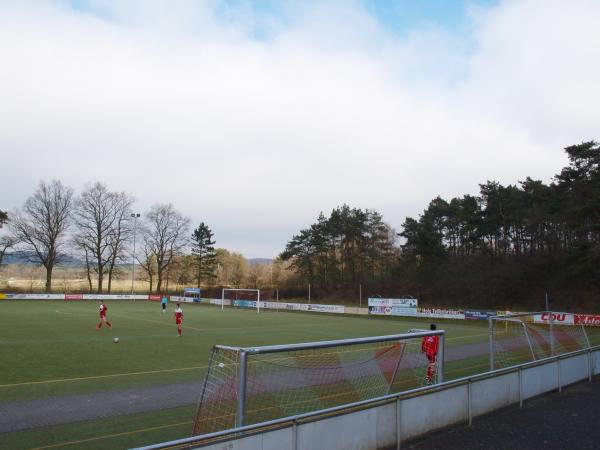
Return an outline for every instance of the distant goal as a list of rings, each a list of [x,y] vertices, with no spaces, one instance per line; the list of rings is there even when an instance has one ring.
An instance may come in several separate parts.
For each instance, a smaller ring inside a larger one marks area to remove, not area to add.
[[[223,310],[227,300],[232,307],[248,308],[252,308],[260,312],[260,303],[261,299],[260,294],[261,294],[260,289],[248,289],[226,288],[222,288],[221,305]]]

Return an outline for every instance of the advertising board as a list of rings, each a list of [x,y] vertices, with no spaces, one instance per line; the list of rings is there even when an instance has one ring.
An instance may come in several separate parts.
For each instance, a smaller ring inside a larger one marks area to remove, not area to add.
[[[482,310],[466,310],[464,311],[465,319],[468,320],[486,320],[490,317],[494,316],[498,313],[496,311]]]
[[[464,311],[460,310],[449,309],[439,308],[417,308],[417,317],[439,318],[442,319],[452,319],[463,320],[465,319],[465,315]]]
[[[12,299],[38,299],[59,300],[65,300],[65,294],[47,294],[41,293],[39,294],[6,294],[7,298]]]
[[[335,305],[310,304],[309,303],[307,311],[311,311],[329,313],[345,313],[345,306]]]
[[[553,323],[564,325],[574,325],[575,323],[574,315],[569,313],[551,313],[546,312],[534,315],[534,323],[549,323],[551,319]]]
[[[413,317],[417,316],[417,312],[418,300],[413,298],[369,298],[368,300],[369,314],[378,315],[383,315],[406,316]]]
[[[600,315],[590,314],[574,314],[574,321],[575,325],[596,326],[600,326]]]

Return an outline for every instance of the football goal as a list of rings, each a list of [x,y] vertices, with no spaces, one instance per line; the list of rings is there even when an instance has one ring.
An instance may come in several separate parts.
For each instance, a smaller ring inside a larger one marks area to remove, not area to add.
[[[252,308],[256,308],[257,312],[260,312],[260,289],[246,289],[224,288],[222,290],[221,305],[223,310],[227,299],[232,307]]]
[[[489,338],[490,370],[512,366],[589,347],[590,345],[586,330],[583,325],[574,323],[573,314],[542,311],[542,312],[501,316],[494,316],[489,318]]]
[[[423,340],[430,336],[438,336],[437,360],[434,383],[444,381],[444,330],[438,330],[386,336],[247,348],[233,347],[217,345],[213,347],[198,406],[193,428],[193,436],[276,419],[374,398],[431,384],[431,362],[422,351]]]

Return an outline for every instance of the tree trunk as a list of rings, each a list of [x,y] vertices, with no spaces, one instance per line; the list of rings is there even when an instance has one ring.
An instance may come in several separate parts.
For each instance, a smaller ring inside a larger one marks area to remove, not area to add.
[[[47,272],[46,275],[45,293],[50,293],[51,291],[52,277],[53,265],[49,265],[45,267]]]

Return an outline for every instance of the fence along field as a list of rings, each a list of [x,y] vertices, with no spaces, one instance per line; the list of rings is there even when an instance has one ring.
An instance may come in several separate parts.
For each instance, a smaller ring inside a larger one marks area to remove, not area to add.
[[[120,448],[148,444],[189,435],[210,351],[215,343],[242,347],[392,334],[423,327],[432,319],[382,318],[292,313],[265,310],[258,314],[251,310],[227,308],[223,311],[218,308],[195,304],[184,305],[184,336],[179,340],[171,314],[161,314],[160,305],[151,302],[107,301],[113,329],[96,331],[97,303],[92,301],[0,301],[0,326],[3,332],[0,356],[7,369],[0,373],[0,410],[4,413],[1,424],[0,448],[29,448],[55,446],[51,448]],[[446,377],[450,379],[488,369],[486,322],[448,321],[441,325],[447,332],[447,364]],[[112,342],[114,336],[121,337],[118,345]]]

